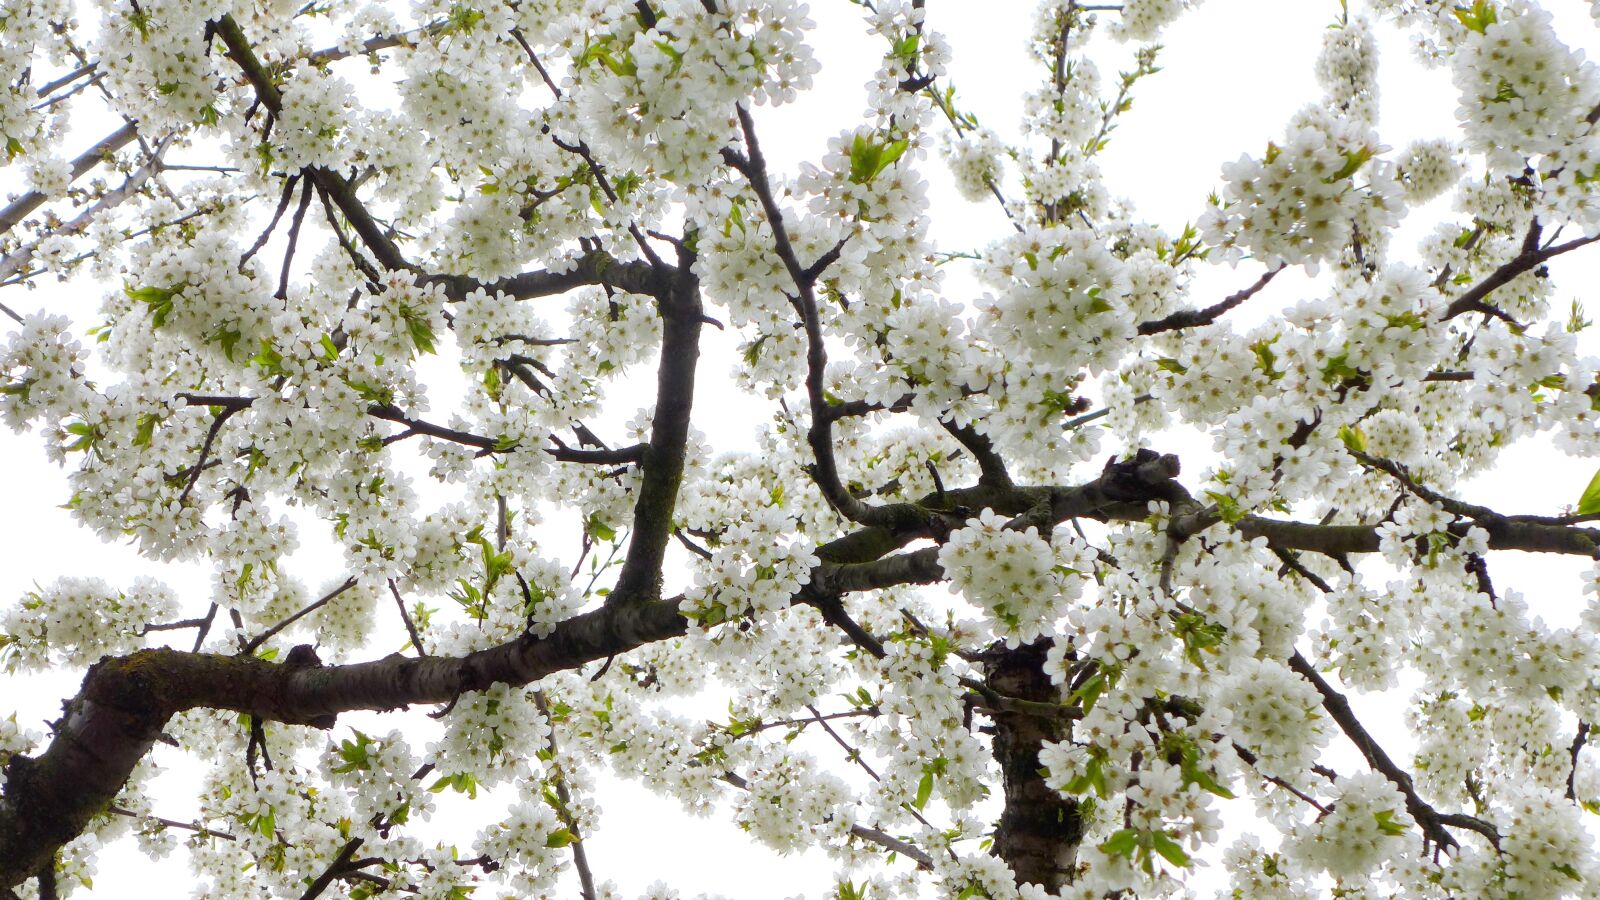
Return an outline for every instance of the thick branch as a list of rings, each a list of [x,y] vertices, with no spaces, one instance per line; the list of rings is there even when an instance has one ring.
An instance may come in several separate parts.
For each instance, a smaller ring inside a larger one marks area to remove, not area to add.
[[[0,806],[0,888],[28,878],[111,801],[172,714],[194,708],[227,709],[264,721],[330,727],[338,713],[354,710],[391,710],[414,704],[446,703],[463,693],[501,683],[520,685],[686,632],[676,599],[661,601],[634,594],[632,602],[609,605],[564,621],[546,639],[527,636],[461,658],[392,656],[354,665],[322,666],[305,654],[290,654],[300,665],[274,664],[248,656],[225,656],[155,649],[103,660],[90,669],[79,696],[70,702],[48,749],[39,758],[12,757]],[[1014,525],[1046,527],[1077,516],[1110,521],[1142,521],[1150,499],[1168,500],[1175,508],[1196,506],[1176,480],[1177,459],[1144,451],[1127,461],[1111,462],[1097,479],[1080,486],[981,486],[953,489],[911,505],[944,521],[987,507],[1014,518]],[[936,549],[886,556],[915,539],[931,537],[926,517],[907,529],[867,526],[821,546],[808,590],[835,593],[938,579]],[[1316,525],[1250,516],[1234,525],[1246,537],[1266,537],[1274,549],[1341,553],[1377,551],[1378,539],[1374,525]],[[1501,519],[1488,524],[1491,548],[1593,554],[1600,538],[1596,529]],[[1437,814],[1438,825],[1484,831],[1484,825],[1471,817]],[[188,401],[221,406],[248,406],[251,398],[193,397]],[[1384,759],[1375,747],[1362,748],[1377,769]],[[1290,662],[1299,670],[1310,666],[1301,659]],[[670,523],[670,504],[661,515]]]
[[[703,312],[697,277],[692,272],[693,259],[688,249],[680,244],[678,265],[672,285],[658,296],[663,332],[651,436],[643,452],[643,474],[634,507],[633,526],[627,551],[615,590],[607,598],[608,605],[660,597],[663,561],[673,530],[673,514],[685,464]]]
[[[595,250],[580,257],[576,265],[562,273],[543,270],[528,272],[491,282],[483,282],[461,275],[429,275],[419,281],[425,285],[436,283],[444,285],[447,296],[459,302],[474,290],[481,289],[492,295],[499,292],[518,300],[557,295],[585,285],[603,285],[636,294],[657,295],[665,288],[657,268],[649,262],[638,260],[624,262],[618,261],[605,251]],[[670,272],[671,267],[663,266],[663,271]]]
[[[1379,540],[1376,525],[1321,525],[1248,516],[1236,524],[1237,529],[1248,538],[1265,537],[1274,549],[1307,550],[1329,555],[1378,552]],[[1600,551],[1600,530],[1569,525],[1557,525],[1502,518],[1475,522],[1489,533],[1490,549],[1566,554],[1593,557]],[[1470,523],[1458,523],[1450,527],[1451,533],[1464,533]]]
[[[39,757],[13,756],[0,805],[0,886],[13,886],[34,875],[63,844],[79,834],[121,788],[135,765],[150,750],[171,715],[194,708],[224,709],[247,714],[259,720],[330,727],[338,713],[354,710],[390,710],[421,703],[446,703],[463,693],[502,683],[519,685],[685,632],[675,601],[633,603],[583,614],[560,624],[548,638],[525,637],[460,658],[390,656],[376,661],[345,666],[278,665],[249,656],[226,656],[154,649],[101,661],[89,670],[79,696],[70,703],[47,750]]]

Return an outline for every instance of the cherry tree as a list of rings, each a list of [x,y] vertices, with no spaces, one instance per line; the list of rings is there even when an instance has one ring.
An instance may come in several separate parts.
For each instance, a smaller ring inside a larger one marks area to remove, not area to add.
[[[937,3],[853,0],[877,72],[829,126],[826,150],[785,168],[762,145],[773,117],[811,87],[826,34],[795,0],[544,0],[382,3],[10,0],[0,12],[0,132],[15,194],[0,212],[0,415],[66,468],[74,518],[150,559],[210,572],[202,592],[86,567],[49,584],[11,585],[0,609],[0,668],[17,690],[46,668],[83,676],[49,729],[0,718],[0,897],[62,897],[89,884],[99,847],[132,840],[205,897],[622,897],[585,848],[607,825],[593,798],[602,773],[621,773],[780,852],[820,850],[836,864],[836,897],[1087,898],[1177,895],[1208,865],[1232,896],[1560,897],[1600,891],[1600,859],[1585,815],[1600,811],[1600,768],[1585,743],[1600,714],[1600,562],[1580,583],[1496,584],[1507,551],[1600,559],[1600,476],[1565,509],[1488,509],[1463,485],[1518,445],[1600,456],[1600,359],[1582,354],[1583,308],[1559,292],[1548,265],[1600,238],[1600,75],[1530,0],[1370,0],[1307,11],[1330,22],[1313,65],[1321,93],[1195,192],[1192,222],[1148,222],[1100,176],[1142,83],[1160,77],[1158,36],[1197,0],[1049,1],[1015,24],[1033,66],[1019,128],[983,116],[952,83]],[[1396,27],[1453,82],[1459,130],[1391,149],[1377,130],[1377,34]],[[932,238],[930,179],[1004,215],[979,247],[944,247]],[[174,767],[198,772],[194,818],[169,816],[152,780]],[[737,397],[761,410],[743,446],[715,446],[705,431]],[[439,834],[432,816],[448,799],[477,813],[476,832]],[[1392,240],[1411,211],[1433,218],[1418,247]],[[1528,589],[1582,612],[1548,625]],[[324,548],[337,573],[307,563],[301,544]],[[1371,697],[1399,697],[1376,724]]]

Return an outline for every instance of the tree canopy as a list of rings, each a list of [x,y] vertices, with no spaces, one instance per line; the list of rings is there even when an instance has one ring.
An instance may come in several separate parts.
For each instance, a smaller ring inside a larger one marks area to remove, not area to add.
[[[1600,694],[1600,475],[1564,509],[1489,509],[1467,485],[1521,446],[1600,456],[1600,365],[1582,307],[1549,266],[1600,239],[1600,74],[1529,0],[1372,0],[1326,4],[1315,97],[1196,192],[1191,222],[1148,221],[1100,174],[1143,82],[1161,77],[1159,35],[1199,0],[1046,1],[1027,15],[1004,5],[1032,65],[1020,127],[993,120],[954,85],[937,2],[850,0],[872,80],[833,112],[825,149],[794,168],[773,163],[771,119],[812,87],[821,48],[839,40],[795,0],[489,0],[303,4],[281,0],[9,0],[0,13],[0,132],[12,196],[0,211],[0,415],[66,468],[74,519],[150,559],[211,573],[201,592],[84,565],[0,599],[0,684],[67,669],[83,679],[49,727],[0,718],[0,898],[53,898],[87,887],[101,846],[130,839],[206,898],[623,896],[584,849],[607,825],[593,800],[597,776],[617,772],[784,853],[819,848],[835,863],[838,900],[922,896],[1029,899],[1179,896],[1208,870],[1222,897],[1538,898],[1600,894],[1600,761],[1586,748]],[[1378,32],[1396,27],[1453,85],[1458,130],[1394,148],[1379,138]],[[930,180],[1004,215],[978,246],[947,247],[932,236]],[[1513,552],[1589,560],[1582,580],[1497,585],[1494,569]],[[196,772],[192,819],[165,813],[157,767]],[[468,797],[477,830],[440,836],[432,813]],[[752,407],[744,446],[717,446],[705,426]],[[1408,214],[1431,223],[1415,247],[1393,240]]]

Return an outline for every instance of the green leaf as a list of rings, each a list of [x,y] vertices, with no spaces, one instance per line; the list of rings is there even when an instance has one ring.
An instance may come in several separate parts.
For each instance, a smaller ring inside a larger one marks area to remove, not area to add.
[[[1131,828],[1126,828],[1116,832],[1100,845],[1100,850],[1109,856],[1130,856],[1138,846],[1138,832]]]
[[[909,142],[904,139],[897,140],[881,145],[861,134],[857,134],[853,139],[849,154],[850,169],[849,180],[857,184],[868,184],[890,165],[900,158],[909,148]]]
[[[909,142],[903,138],[891,142],[884,147],[879,157],[877,170],[873,173],[875,177],[890,165],[902,157],[909,147]]]
[[[356,740],[343,740],[337,752],[345,764],[330,770],[335,773],[346,773],[361,769],[366,769],[370,764],[370,754],[369,749],[374,743],[371,738],[359,731],[355,731]]]
[[[152,414],[143,414],[138,417],[133,445],[140,447],[148,447],[152,444],[154,430],[159,421],[158,417]]]
[[[267,374],[277,376],[287,376],[288,372],[283,365],[283,357],[271,344],[267,339],[263,338],[260,343],[259,352],[249,361],[251,365],[261,368]],[[356,385],[352,384],[351,386],[359,391]]]
[[[1205,495],[1215,503],[1218,509],[1218,513],[1226,523],[1233,524],[1241,520],[1247,514],[1234,497],[1215,491],[1205,491]]]
[[[868,893],[870,886],[870,882],[864,882],[859,888],[853,883],[847,880],[838,883],[836,887],[835,900],[868,900]]]
[[[1570,333],[1577,333],[1593,325],[1593,321],[1586,319],[1583,306],[1575,299],[1571,301],[1568,320],[1564,329]]]
[[[483,12],[457,3],[451,7],[447,23],[444,29],[445,32],[468,31],[485,17]]]
[[[1156,831],[1151,834],[1152,848],[1171,864],[1181,867],[1188,867],[1191,863],[1191,859],[1178,842],[1171,837],[1164,831]]]
[[[460,793],[466,793],[472,799],[477,799],[477,783],[475,778],[469,773],[464,772],[441,776],[428,790],[432,793],[438,793],[448,788]]]
[[[172,311],[174,297],[182,288],[163,288],[150,286],[138,288],[124,287],[125,295],[138,302],[146,304],[150,308],[152,326],[158,328],[162,326]]]
[[[655,40],[653,44],[672,60],[672,65],[669,70],[669,75],[676,75],[681,70],[684,58],[684,53],[665,40]]]
[[[1271,346],[1278,339],[1274,337],[1267,339],[1259,340],[1251,345],[1251,349],[1257,360],[1256,367],[1262,371],[1268,378],[1275,380],[1282,377],[1284,373],[1275,368],[1277,357]]]
[[[1576,512],[1581,515],[1600,513],[1600,470],[1598,470],[1585,489],[1578,502]]]
[[[867,183],[875,171],[882,149],[863,135],[858,133],[854,136],[849,153],[850,171],[849,179],[852,183],[863,184]]]
[[[915,799],[912,804],[914,808],[920,811],[924,808],[931,797],[934,785],[935,775],[932,768],[926,767],[918,786]]]
[[[260,835],[271,838],[275,832],[275,811],[270,808],[265,812],[257,815],[253,817],[253,827]]]
[[[599,540],[608,542],[616,539],[616,531],[596,515],[591,515],[586,525],[588,533]]]
[[[1324,183],[1330,184],[1350,177],[1375,155],[1374,148],[1363,147],[1357,150],[1344,152],[1343,156],[1345,161],[1341,168],[1330,177],[1324,180]]]
[[[918,50],[920,35],[914,32],[894,42],[891,55],[896,59],[909,64],[915,61]]]
[[[1395,820],[1395,810],[1383,810],[1374,814],[1374,818],[1379,826],[1379,830],[1386,836],[1397,837],[1405,835],[1408,830],[1405,825]]]
[[[1096,702],[1108,686],[1106,676],[1102,673],[1097,673],[1091,677],[1071,695],[1068,701],[1078,706],[1087,714],[1092,710]]]
[[[1486,0],[1476,0],[1470,7],[1459,5],[1455,7],[1453,11],[1457,19],[1470,30],[1479,34],[1484,34],[1488,26],[1494,24],[1497,20],[1497,15],[1494,6]]]
[[[236,329],[220,328],[210,337],[211,341],[219,344],[222,348],[225,356],[230,362],[234,360],[237,344],[242,338],[242,333]]]
[[[545,846],[549,848],[559,848],[567,846],[577,842],[577,837],[573,832],[566,828],[562,828],[554,831],[549,834],[546,839]]]
[[[1204,769],[1196,766],[1192,774],[1192,781],[1203,789],[1214,795],[1227,799],[1234,799],[1235,796],[1230,789],[1218,782],[1212,774]]]
[[[400,312],[408,335],[416,352],[423,354],[435,354],[437,336],[425,314],[408,306],[402,306]]]
[[[1360,370],[1350,365],[1348,353],[1342,353],[1330,358],[1321,370],[1324,380],[1331,384],[1337,384],[1352,379],[1362,379],[1363,375]]]
[[[1352,451],[1365,453],[1367,448],[1367,441],[1364,432],[1358,427],[1344,425],[1339,428],[1338,436],[1346,448]]]

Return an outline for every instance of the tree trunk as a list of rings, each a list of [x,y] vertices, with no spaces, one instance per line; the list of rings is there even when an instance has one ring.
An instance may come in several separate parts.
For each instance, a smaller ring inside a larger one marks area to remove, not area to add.
[[[1036,883],[1053,893],[1071,881],[1083,830],[1077,803],[1048,787],[1042,775],[1038,754],[1044,742],[1067,738],[1068,723],[1028,714],[994,712],[993,753],[1002,770],[1004,808],[994,837],[993,852],[1009,864],[1019,884]],[[985,666],[989,686],[1003,695],[1044,703],[1058,703],[1058,692],[1043,669],[1051,642],[1047,639],[1009,650],[997,645]]]

